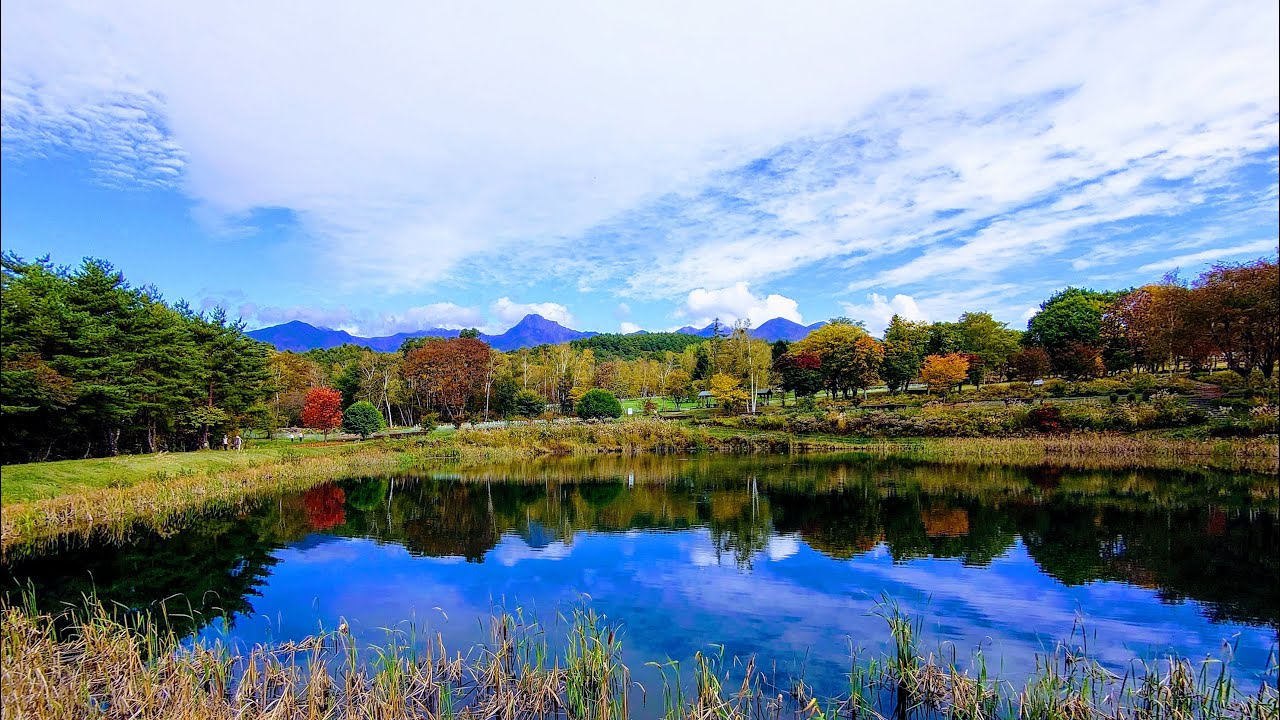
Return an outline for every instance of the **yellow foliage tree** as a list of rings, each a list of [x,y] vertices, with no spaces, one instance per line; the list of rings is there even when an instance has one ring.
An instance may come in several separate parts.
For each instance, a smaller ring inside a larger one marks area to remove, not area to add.
[[[964,381],[967,376],[969,365],[968,361],[963,355],[956,353],[952,353],[945,355],[930,355],[925,358],[921,373],[921,377],[928,386],[930,392],[944,393],[956,384]]]
[[[727,412],[739,411],[745,407],[749,397],[747,391],[743,389],[738,378],[724,373],[720,373],[712,376],[710,391],[717,404]]]

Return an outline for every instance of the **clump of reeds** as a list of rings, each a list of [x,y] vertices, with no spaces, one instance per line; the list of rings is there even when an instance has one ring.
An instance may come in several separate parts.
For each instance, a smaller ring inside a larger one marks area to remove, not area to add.
[[[1020,686],[989,676],[979,653],[968,668],[920,650],[920,623],[886,601],[879,612],[889,625],[892,649],[881,657],[862,663],[855,652],[847,696],[818,698],[801,678],[779,688],[751,659],[741,666],[725,662],[722,652],[695,654],[689,688],[676,661],[660,664],[662,709],[633,707],[637,687],[622,660],[621,628],[589,609],[577,610],[568,622],[568,640],[562,656],[551,654],[543,628],[517,614],[498,613],[490,622],[490,641],[464,654],[447,652],[441,637],[419,638],[417,628],[389,630],[386,644],[361,647],[345,624],[297,642],[258,645],[233,653],[222,643],[186,640],[170,630],[168,615],[110,609],[92,601],[60,618],[37,614],[32,606],[0,606],[1,698],[4,718],[129,718],[140,720],[167,718],[422,718],[549,718],[619,720],[638,714],[690,719],[931,717],[976,720],[995,718],[1110,720],[1274,720],[1280,715],[1274,677],[1252,695],[1239,691],[1225,665],[1171,658],[1159,663],[1138,664],[1122,677],[1105,669],[1080,649],[1063,644],[1039,658],[1036,671]]]
[[[1280,459],[1275,438],[1260,438],[1206,441],[1101,433],[1074,433],[1065,435],[1021,438],[941,438],[924,441],[874,441],[858,448],[879,455],[933,461],[951,461],[997,463],[1012,465],[1030,465],[1049,464],[1082,469],[1176,469],[1195,467],[1274,474],[1280,471]]]

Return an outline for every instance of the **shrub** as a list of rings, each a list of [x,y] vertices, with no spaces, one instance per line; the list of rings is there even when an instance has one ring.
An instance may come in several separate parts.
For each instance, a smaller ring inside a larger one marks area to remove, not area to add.
[[[593,389],[584,393],[578,401],[575,409],[578,416],[583,419],[619,418],[622,414],[622,406],[617,397],[610,392],[602,389]]]
[[[1204,382],[1217,385],[1226,391],[1230,391],[1240,389],[1244,387],[1246,383],[1244,378],[1239,374],[1232,371],[1217,371],[1203,378]]]
[[[1040,432],[1053,433],[1060,432],[1065,429],[1061,411],[1056,405],[1040,405],[1027,413],[1027,423],[1029,427]]]
[[[527,390],[523,390],[516,394],[514,402],[514,412],[518,415],[529,418],[538,417],[545,409],[546,403],[543,397],[537,393]]]
[[[381,412],[368,401],[360,401],[351,405],[342,415],[342,427],[345,432],[356,434],[364,439],[385,428],[385,423]]]
[[[1119,396],[1117,393],[1113,392],[1109,394],[1109,399],[1112,405],[1118,404]]]
[[[1068,393],[1069,388],[1068,383],[1063,380],[1054,378],[1046,381],[1041,389],[1051,397],[1065,397]]]

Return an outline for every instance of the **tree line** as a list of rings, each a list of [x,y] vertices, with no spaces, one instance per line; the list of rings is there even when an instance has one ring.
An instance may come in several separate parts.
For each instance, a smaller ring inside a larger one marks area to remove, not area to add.
[[[1119,372],[1210,369],[1220,364],[1246,378],[1256,371],[1269,380],[1274,375],[1280,343],[1280,268],[1274,260],[1261,259],[1251,263],[1215,266],[1188,284],[1171,274],[1159,282],[1121,291],[1101,291],[1069,287],[1046,299],[1030,319],[1025,332],[1012,329],[985,312],[963,312],[956,322],[917,322],[894,315],[880,341],[870,337],[858,323],[839,317],[796,344],[775,343],[775,367],[780,387],[803,396],[824,390],[833,397],[853,393],[883,382],[893,394],[918,381],[939,393],[966,382],[978,386],[990,380],[1033,380],[1054,374],[1075,381]]]
[[[46,259],[28,263],[7,253],[3,258],[3,302],[0,306],[0,410],[6,430],[0,436],[0,457],[9,462],[97,456],[210,446],[211,434],[266,422],[269,348],[243,335],[243,323],[229,321],[223,311],[197,312],[182,302],[167,304],[155,287],[129,287],[121,273],[102,260],[87,260],[76,270],[54,267]]]
[[[1241,375],[1274,373],[1280,336],[1280,273],[1274,260],[1216,266],[1187,284],[1171,276],[1150,285],[1113,293],[1069,287],[1047,299],[1021,332],[983,312],[963,312],[955,322],[920,322],[894,316],[882,337],[874,338],[856,320],[838,317],[796,342],[753,339],[749,319],[727,327],[715,322],[711,338],[666,333],[606,336],[499,353],[468,329],[455,338],[410,338],[395,352],[378,352],[352,345],[300,353],[278,351],[243,335],[243,323],[229,321],[223,311],[196,312],[183,302],[167,303],[154,287],[132,288],[108,262],[90,259],[74,270],[3,256],[2,409],[7,430],[0,441],[0,460],[14,462],[209,447],[211,437],[253,429],[338,427],[345,412],[351,431],[366,435],[384,426],[407,426],[572,412],[589,390],[648,400],[645,410],[692,401],[705,392],[723,409],[754,411],[759,400],[776,391],[851,399],[882,383],[895,394],[919,382],[940,393],[960,384],[1059,375],[1073,380],[1122,371],[1208,368],[1220,363]],[[308,414],[308,395],[318,388],[331,390]]]

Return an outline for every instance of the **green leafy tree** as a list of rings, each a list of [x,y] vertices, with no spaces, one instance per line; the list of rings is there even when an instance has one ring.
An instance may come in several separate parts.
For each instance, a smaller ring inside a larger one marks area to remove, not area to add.
[[[1057,293],[1041,304],[1039,312],[1030,319],[1023,343],[1029,347],[1041,347],[1047,352],[1054,369],[1061,372],[1068,348],[1080,344],[1096,348],[1100,347],[1103,314],[1124,292],[1106,292],[1070,287]]]
[[[622,407],[618,398],[608,391],[596,388],[585,392],[577,402],[575,409],[577,416],[583,419],[619,418],[622,414]]]
[[[710,355],[707,344],[698,345],[695,355],[695,361],[692,375],[693,381],[705,381],[709,379],[712,373],[712,367]]]
[[[1006,323],[996,321],[989,312],[973,312],[961,314],[958,324],[961,351],[971,356],[970,369],[970,379],[976,387],[985,382],[987,374],[993,372],[1004,374],[1009,357],[1020,349],[1021,332],[1009,329]]]
[[[879,373],[891,392],[896,393],[905,388],[919,375],[930,341],[930,326],[926,323],[907,320],[895,314],[886,329],[884,347],[884,357]]]
[[[382,414],[371,402],[362,400],[350,405],[342,415],[342,427],[345,432],[356,434],[364,439],[386,428]]]

